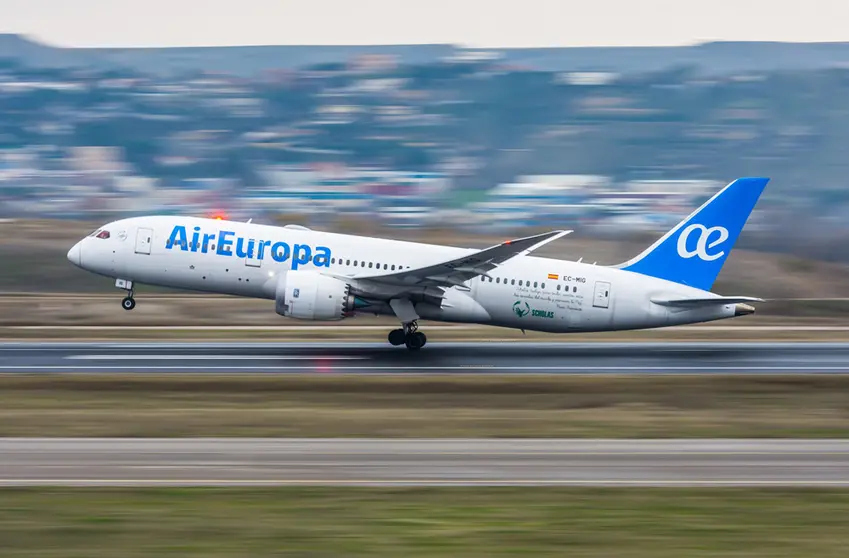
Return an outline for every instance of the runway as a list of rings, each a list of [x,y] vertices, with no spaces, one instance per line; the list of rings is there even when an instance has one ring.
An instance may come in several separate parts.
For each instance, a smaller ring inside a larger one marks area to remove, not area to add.
[[[849,343],[534,343],[512,342],[473,343],[430,343],[417,353],[382,343],[160,343],[32,343],[0,343],[0,373],[94,373],[275,374],[309,373],[344,374],[746,374],[849,374]]]
[[[593,486],[849,486],[849,440],[526,440],[510,439],[432,440],[340,439],[14,439],[0,439],[0,486],[237,486],[246,485],[435,486],[562,485]]]

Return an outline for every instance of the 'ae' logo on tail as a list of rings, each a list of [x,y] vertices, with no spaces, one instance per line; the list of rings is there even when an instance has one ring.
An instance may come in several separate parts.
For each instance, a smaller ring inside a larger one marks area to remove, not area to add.
[[[725,227],[717,226],[709,228],[701,224],[693,224],[686,227],[681,233],[678,239],[677,246],[677,251],[679,256],[686,259],[697,257],[704,261],[714,261],[724,256],[726,252],[722,250],[714,252],[712,250],[724,243],[729,239],[729,231]],[[698,237],[694,248],[690,248],[689,238],[695,231],[699,231]]]

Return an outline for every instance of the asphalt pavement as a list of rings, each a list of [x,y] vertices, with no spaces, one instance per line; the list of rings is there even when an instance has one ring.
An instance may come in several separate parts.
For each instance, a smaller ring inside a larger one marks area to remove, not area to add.
[[[63,343],[0,343],[0,373],[215,373],[224,374],[257,373],[436,374],[842,374],[849,373],[849,343],[532,343],[503,341],[488,343],[430,343],[417,353],[382,343],[231,343],[227,342],[185,343],[150,342],[116,343],[97,342]]]
[[[571,439],[529,440],[514,439],[416,440],[350,439],[16,439],[0,439],[0,486],[257,486],[280,485],[399,486],[563,485],[584,486],[849,486],[849,440],[593,440]]]

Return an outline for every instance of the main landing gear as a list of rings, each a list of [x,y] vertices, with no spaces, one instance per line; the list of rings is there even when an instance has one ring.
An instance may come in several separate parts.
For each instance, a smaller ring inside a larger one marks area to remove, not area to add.
[[[403,329],[396,329],[389,332],[388,337],[389,343],[395,346],[405,344],[409,350],[413,351],[418,350],[425,346],[427,339],[424,333],[417,331],[418,327],[417,322],[414,321],[403,325]]]

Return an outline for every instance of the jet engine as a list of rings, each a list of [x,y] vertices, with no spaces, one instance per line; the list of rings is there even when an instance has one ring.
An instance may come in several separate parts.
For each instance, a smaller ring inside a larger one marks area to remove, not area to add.
[[[355,309],[367,306],[367,302],[352,295],[350,285],[341,280],[327,276],[313,270],[292,270],[280,276],[276,287],[275,300],[275,310],[280,315],[297,319],[327,321],[340,320],[351,315]]]

